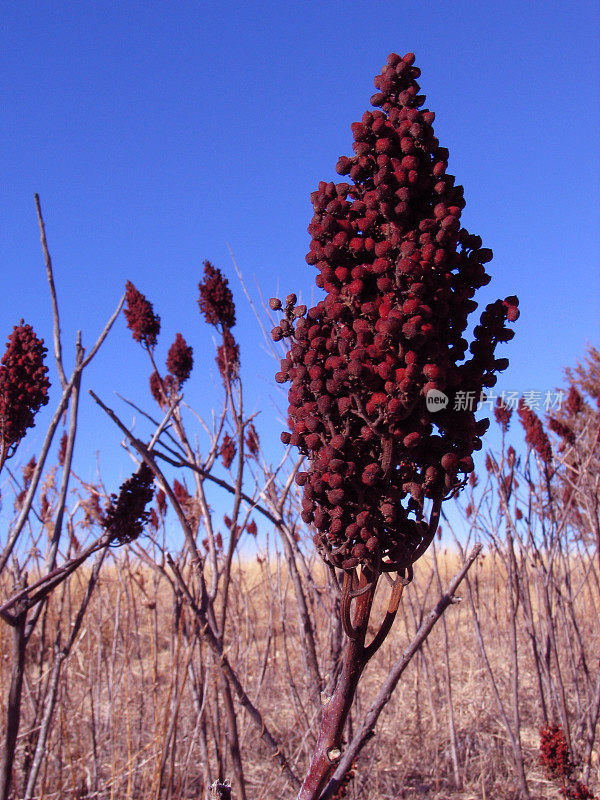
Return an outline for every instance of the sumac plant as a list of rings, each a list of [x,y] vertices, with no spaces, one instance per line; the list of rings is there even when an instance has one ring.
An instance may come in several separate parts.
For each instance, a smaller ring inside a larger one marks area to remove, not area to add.
[[[47,377],[48,370],[43,361],[47,352],[42,340],[37,338],[31,326],[26,324],[21,320],[20,324],[15,326],[8,340],[6,350],[0,362],[0,470],[7,458],[13,455],[27,430],[34,425],[34,416],[40,408],[48,403],[48,391],[50,383]]]
[[[320,736],[299,799],[319,798],[342,753],[343,729],[361,673],[391,628],[404,585],[411,580],[413,563],[426,551],[436,533],[442,501],[457,494],[473,471],[473,452],[480,449],[489,420],[476,418],[477,401],[509,362],[495,355],[497,345],[514,337],[506,325],[518,319],[518,299],[513,296],[487,305],[469,341],[465,338],[470,316],[476,309],[475,292],[491,280],[485,266],[492,258],[491,250],[483,247],[481,238],[462,227],[463,189],[448,172],[448,150],[440,145],[433,130],[434,112],[425,109],[412,52],[402,57],[392,53],[374,82],[377,90],[370,100],[374,109],[352,124],[354,156],[339,158],[336,170],[348,179],[338,183],[322,181],[311,197],[315,214],[308,229],[312,239],[306,261],[318,270],[315,282],[326,295],[311,309],[298,305],[296,295],[271,300],[271,309],[282,310],[282,319],[272,332],[274,341],[287,340],[288,348],[276,380],[289,384],[289,431],[282,433],[282,442],[296,446],[307,458],[307,470],[298,472],[295,480],[303,489],[303,520],[314,525],[314,542],[328,567],[344,572],[340,615],[347,638],[344,662],[333,696],[325,699]],[[383,572],[395,575],[387,613],[370,645],[365,640],[375,589]]]

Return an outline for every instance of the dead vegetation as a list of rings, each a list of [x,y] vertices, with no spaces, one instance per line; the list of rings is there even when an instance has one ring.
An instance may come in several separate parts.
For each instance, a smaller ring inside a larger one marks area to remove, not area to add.
[[[207,781],[229,776],[222,703],[210,689],[220,681],[220,667],[195,631],[195,621],[187,606],[178,602],[167,579],[145,566],[131,553],[119,553],[104,567],[82,629],[62,669],[54,725],[47,743],[35,798],[196,798],[206,796]],[[348,797],[512,798],[517,790],[511,748],[493,696],[469,606],[468,588],[463,584],[460,603],[453,604],[428,639],[408,667],[392,699],[382,712],[373,741],[364,749],[348,788]],[[231,624],[225,651],[251,697],[264,711],[268,725],[300,773],[310,754],[318,724],[310,699],[312,687],[303,666],[295,602],[288,572],[274,556],[268,563],[249,562],[236,566],[231,581]],[[20,740],[15,768],[15,797],[22,797],[54,658],[53,645],[59,627],[65,638],[88,576],[79,572],[60,597],[52,596],[40,633],[29,647]],[[503,704],[511,708],[511,651],[506,573],[498,554],[487,552],[472,568],[469,585],[485,641],[486,653]],[[423,560],[404,599],[394,631],[365,675],[347,732],[350,738],[392,666],[414,634],[422,617],[437,600],[438,590],[433,559]],[[518,627],[520,732],[527,780],[533,797],[559,796],[539,767],[539,727],[544,723],[526,629]],[[290,797],[280,771],[242,709],[238,709],[241,748],[249,797]],[[596,580],[589,581],[589,565],[573,556],[571,571],[573,585],[581,585],[575,603],[590,664],[600,649],[600,635],[595,610],[600,602]],[[325,656],[333,622],[317,594],[313,610],[320,652]],[[7,628],[3,625],[0,682],[3,719],[10,676]],[[442,550],[436,554],[441,583],[446,586],[460,559],[454,550]],[[571,717],[576,718],[582,688],[568,678],[566,689]],[[570,676],[568,632],[557,625],[565,677]],[[592,752],[590,778],[598,780],[597,742]],[[586,734],[573,727],[574,745],[580,749]],[[326,593],[322,570],[316,569],[322,594]]]

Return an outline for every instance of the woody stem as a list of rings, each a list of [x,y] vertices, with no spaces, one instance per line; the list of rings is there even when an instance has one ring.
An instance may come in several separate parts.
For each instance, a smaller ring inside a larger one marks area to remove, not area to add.
[[[355,638],[347,639],[344,653],[342,669],[332,697],[325,700],[319,736],[309,769],[296,800],[317,800],[334,771],[342,755],[342,739],[344,728],[356,691],[359,680],[370,656],[364,646],[376,583],[372,577],[363,572],[361,576],[361,586],[372,584],[365,592],[357,596],[354,617],[352,622]]]

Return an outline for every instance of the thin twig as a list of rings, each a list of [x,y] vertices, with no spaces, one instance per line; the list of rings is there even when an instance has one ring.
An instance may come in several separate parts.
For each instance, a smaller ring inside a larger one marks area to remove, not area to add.
[[[39,195],[36,193],[34,197],[41,239],[42,248],[44,256],[49,287],[51,297],[53,316],[53,332],[55,359],[61,385],[64,391],[68,383],[65,375],[62,357],[61,336],[60,327],[59,312],[53,273],[52,262],[47,243],[46,236]]]

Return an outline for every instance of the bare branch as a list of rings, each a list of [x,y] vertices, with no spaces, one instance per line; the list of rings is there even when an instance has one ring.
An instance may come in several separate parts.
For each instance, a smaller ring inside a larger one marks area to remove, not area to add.
[[[41,238],[42,249],[44,254],[47,276],[51,297],[53,316],[53,329],[54,349],[55,359],[61,385],[64,391],[67,385],[67,381],[62,360],[61,333],[60,328],[59,312],[53,273],[52,262],[47,243],[46,236],[39,195],[35,193],[34,198]]]
[[[117,318],[122,308],[125,301],[126,295],[123,294],[115,310],[109,319],[89,353],[82,362],[81,369],[84,369],[90,362],[95,355],[105,339]]]

